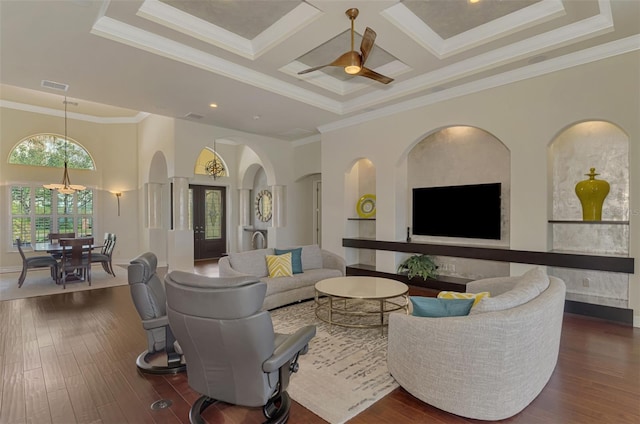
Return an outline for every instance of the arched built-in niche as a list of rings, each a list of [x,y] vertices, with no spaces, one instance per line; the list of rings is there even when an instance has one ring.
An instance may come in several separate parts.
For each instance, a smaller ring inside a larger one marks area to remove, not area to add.
[[[510,228],[510,151],[501,141],[488,132],[478,128],[467,126],[453,126],[434,131],[416,144],[407,154],[407,184],[409,193],[408,200],[412,201],[411,193],[414,188],[467,185],[490,183],[501,183],[501,240],[492,240],[412,235],[413,241],[456,244],[478,244],[488,246],[509,247]],[[436,258],[440,265],[439,273],[443,275],[453,275],[468,278],[480,278],[494,276],[509,275],[509,264],[496,262],[446,257]],[[409,204],[407,221],[409,227],[412,220],[412,205]],[[474,205],[469,203],[468,213],[472,215]]]
[[[345,199],[344,204],[346,209],[345,213],[348,218],[347,220],[345,233],[347,237],[353,237],[376,238],[376,228],[375,213],[363,213],[362,209],[358,214],[358,206],[364,204],[359,200],[365,196],[368,201],[367,206],[371,205],[370,199],[376,194],[376,167],[369,159],[361,158],[354,163],[345,175]],[[375,266],[375,262],[376,252],[372,250],[356,249],[349,249],[347,260],[347,264],[359,264]]]
[[[604,121],[585,121],[568,126],[553,139],[548,148],[551,205],[550,246],[551,250],[629,256],[629,138],[625,132],[614,124]],[[552,268],[548,272],[564,280],[567,286],[567,299],[610,306],[627,307],[628,293],[628,274],[560,268]],[[602,222],[586,222],[582,220],[582,209],[575,191],[576,183],[586,179],[590,168],[595,168],[599,178],[609,182],[610,191],[604,202],[602,210]]]

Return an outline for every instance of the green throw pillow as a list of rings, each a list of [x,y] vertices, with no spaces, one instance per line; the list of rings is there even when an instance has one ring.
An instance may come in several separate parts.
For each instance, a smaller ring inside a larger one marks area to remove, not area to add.
[[[292,261],[292,268],[293,274],[298,274],[303,272],[302,266],[302,262],[301,258],[302,248],[286,249],[274,249],[275,255],[280,255],[285,254],[290,252],[292,255],[291,263]]]
[[[425,297],[417,297],[411,296],[410,299],[413,306],[413,315],[423,317],[438,317],[461,316],[468,315],[474,302],[474,299],[448,299]]]

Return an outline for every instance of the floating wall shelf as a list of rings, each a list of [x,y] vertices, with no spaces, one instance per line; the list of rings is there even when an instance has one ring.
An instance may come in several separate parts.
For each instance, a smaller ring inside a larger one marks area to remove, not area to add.
[[[580,254],[516,250],[505,248],[454,245],[392,241],[386,241],[358,238],[343,238],[343,247],[345,247],[411,253],[418,253],[432,255],[486,260],[502,262],[518,263],[569,268],[626,273],[630,274],[634,273],[634,258],[615,256]]]

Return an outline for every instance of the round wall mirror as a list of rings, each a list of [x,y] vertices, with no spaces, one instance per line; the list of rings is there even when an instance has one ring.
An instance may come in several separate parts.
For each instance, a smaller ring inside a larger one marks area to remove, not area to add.
[[[272,195],[270,191],[265,189],[260,191],[256,197],[255,208],[257,217],[260,221],[265,222],[269,221],[272,217]]]

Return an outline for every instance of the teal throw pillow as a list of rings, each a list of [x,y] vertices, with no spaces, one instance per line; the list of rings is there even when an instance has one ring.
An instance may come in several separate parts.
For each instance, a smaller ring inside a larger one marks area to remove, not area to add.
[[[301,252],[302,254],[302,248],[286,249],[274,249],[275,255],[280,255],[288,253],[292,253],[292,260],[291,258],[292,268],[293,274],[298,274],[303,272],[302,265]]]
[[[413,306],[413,315],[423,317],[438,317],[461,316],[468,315],[474,302],[474,299],[448,299],[425,297],[417,297],[411,296],[410,299]]]

